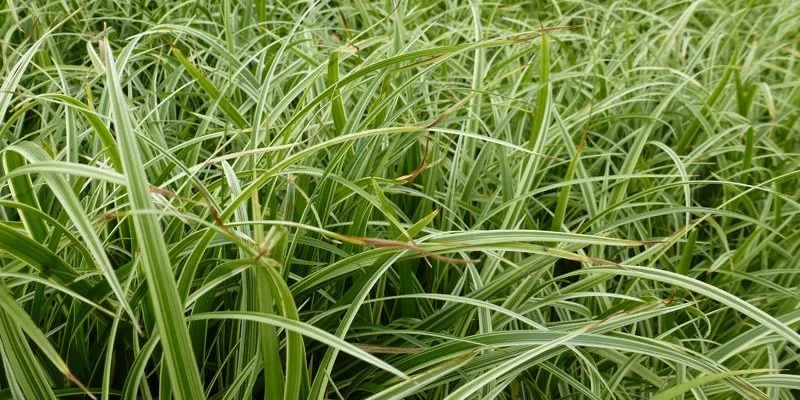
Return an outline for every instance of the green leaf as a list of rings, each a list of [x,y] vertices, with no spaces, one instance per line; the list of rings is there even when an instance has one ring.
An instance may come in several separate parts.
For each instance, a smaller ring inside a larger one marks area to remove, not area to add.
[[[168,370],[176,398],[181,399],[199,399],[205,397],[200,377],[191,346],[182,306],[177,290],[174,274],[158,221],[153,214],[135,212],[153,210],[154,206],[149,192],[149,187],[138,148],[137,138],[132,123],[132,118],[124,96],[111,48],[106,37],[103,48],[106,59],[106,83],[122,161],[123,170],[127,180],[128,195],[131,207],[133,224],[142,260],[141,266],[145,276],[156,327],[161,335],[161,342],[164,353],[162,359]]]
[[[688,381],[681,382],[665,390],[660,392],[651,398],[653,400],[670,400],[680,395],[693,389],[709,383],[728,378],[741,375],[756,374],[771,372],[771,370],[759,369],[754,370],[750,370],[730,371],[712,374],[703,375]],[[768,396],[762,394],[762,396],[752,398],[768,399]]]

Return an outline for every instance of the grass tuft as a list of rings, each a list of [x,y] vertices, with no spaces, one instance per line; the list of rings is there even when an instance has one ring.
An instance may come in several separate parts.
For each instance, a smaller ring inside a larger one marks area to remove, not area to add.
[[[486,2],[474,1],[196,2],[40,1],[3,1],[0,16],[0,399],[111,398],[138,399],[593,399],[793,399],[800,396],[800,152],[800,3],[791,0]]]

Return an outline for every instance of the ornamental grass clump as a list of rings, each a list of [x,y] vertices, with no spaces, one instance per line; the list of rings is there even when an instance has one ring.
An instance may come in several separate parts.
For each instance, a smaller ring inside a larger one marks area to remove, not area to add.
[[[791,0],[483,2],[473,1],[200,2],[4,1],[0,13],[0,399],[479,399],[793,399],[800,395],[800,69],[800,3]]]

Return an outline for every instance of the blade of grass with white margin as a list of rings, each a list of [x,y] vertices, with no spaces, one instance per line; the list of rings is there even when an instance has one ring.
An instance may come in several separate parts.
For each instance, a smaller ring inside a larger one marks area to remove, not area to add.
[[[56,399],[45,375],[26,339],[18,327],[14,325],[12,320],[4,310],[0,308],[0,354],[5,372],[5,376],[10,385],[12,397],[16,399]]]
[[[78,197],[60,174],[62,170],[55,168],[43,171],[42,175],[55,196],[59,201],[86,245],[92,256],[97,267],[103,275],[124,311],[130,318],[137,331],[141,330],[138,325],[136,315],[129,304],[115,273],[114,269],[104,249],[103,244],[94,229],[91,222]],[[17,153],[33,164],[49,161],[51,157],[38,145],[31,142],[23,142],[9,147],[7,151],[12,151]],[[66,167],[63,172],[67,173]]]
[[[248,322],[242,322],[240,328],[240,335],[236,361],[238,371],[247,371],[252,358],[260,356],[263,364],[265,394],[266,398],[279,398],[283,396],[283,377],[279,351],[279,344],[277,335],[273,326]],[[242,311],[252,311],[262,313],[273,313],[271,289],[264,270],[259,268],[250,268],[243,272],[239,306]],[[232,167],[226,161],[222,161],[221,165],[225,175],[229,189],[233,198],[237,197],[241,191],[239,182]],[[234,217],[237,222],[246,222],[248,218],[246,205],[242,204],[234,211]],[[245,224],[233,228],[246,237],[252,237],[250,225]],[[251,389],[243,384],[241,395],[247,395],[252,396]],[[239,249],[239,257],[243,259],[247,258],[247,254],[243,249]],[[257,367],[253,372],[257,374],[261,371]]]
[[[774,317],[757,308],[746,301],[734,295],[716,287],[692,278],[669,271],[638,266],[620,264],[605,266],[593,266],[577,273],[601,272],[647,279],[673,285],[708,297],[728,306],[762,324],[795,346],[800,348],[800,334]]]
[[[269,324],[297,333],[324,344],[330,346],[392,374],[405,379],[412,379],[403,372],[384,361],[353,345],[323,330],[308,324],[276,315],[247,312],[220,311],[197,314],[187,317],[187,321],[212,320],[230,320],[251,321],[261,323]]]
[[[41,399],[54,397],[45,374],[27,342],[18,332],[23,331],[58,370],[93,398],[86,389],[72,374],[64,361],[45,335],[11,295],[3,284],[0,284],[0,322],[2,326],[4,355],[9,357],[8,362],[16,364],[14,372],[29,398]],[[30,391],[34,392],[37,396],[31,397]]]
[[[0,86],[0,126],[2,126],[8,109],[11,103],[12,98],[16,92],[16,88],[24,74],[24,72],[36,53],[54,31],[67,21],[74,15],[80,11],[80,7],[71,14],[62,19],[58,23],[42,34],[40,38],[20,57],[10,70],[9,75],[2,78],[3,82]]]
[[[728,341],[719,345],[708,353],[710,359],[720,362],[724,362],[731,357],[736,355],[746,350],[770,333],[770,328],[763,325],[758,325]],[[778,317],[778,321],[783,323],[787,326],[792,326],[800,322],[800,310],[797,310]]]
[[[483,387],[500,378],[507,375],[520,366],[532,360],[550,350],[566,344],[574,338],[584,333],[590,326],[583,329],[577,330],[560,338],[547,343],[496,366],[476,379],[473,379],[460,387],[444,399],[447,400],[463,400],[468,398]]]
[[[30,176],[8,177],[9,183],[8,188],[15,200],[26,205],[35,210],[39,210],[41,208]],[[18,209],[19,217],[31,237],[38,242],[43,243],[48,235],[48,228],[40,214],[29,209]],[[6,178],[9,172],[20,166],[25,164],[24,158],[18,154],[11,152],[4,152],[2,158],[2,166]]]
[[[405,252],[399,252],[383,262],[383,265],[375,271],[363,285],[352,301],[337,328],[336,337],[344,338],[354,320],[366,297],[370,292],[378,281],[395,262],[403,256]],[[331,347],[326,352],[319,369],[326,373],[317,375],[312,385],[310,399],[323,399],[327,390],[328,378],[332,371],[335,360],[338,354],[337,348]]]
[[[452,360],[443,363],[423,373],[413,376],[411,381],[401,382],[382,391],[368,398],[367,400],[397,400],[404,399],[408,396],[426,388],[427,386],[456,371],[474,358],[474,353],[469,353],[456,357]]]
[[[136,134],[133,128],[130,114],[117,72],[111,48],[106,37],[103,44],[106,61],[106,83],[123,166],[128,183],[128,196],[133,213],[132,217],[142,259],[141,267],[144,272],[157,329],[160,333],[163,352],[163,361],[167,367],[176,398],[189,400],[204,398],[205,396],[199,372],[195,360],[175,280],[167,250],[156,215],[134,212],[154,210],[153,202],[149,192],[149,187],[138,149]]]
[[[704,375],[678,384],[655,395],[651,400],[670,400],[702,385],[717,381],[736,376],[752,374],[758,374],[771,372],[775,372],[774,370],[764,369],[757,369],[755,370],[748,370],[730,371]]]

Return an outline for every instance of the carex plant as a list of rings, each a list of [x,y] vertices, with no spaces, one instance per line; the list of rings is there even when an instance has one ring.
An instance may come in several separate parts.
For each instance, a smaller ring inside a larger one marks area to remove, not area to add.
[[[800,392],[800,277],[800,141],[800,3],[789,0],[749,1],[374,1],[27,1],[9,1],[0,7],[0,398],[245,399],[794,399]]]

